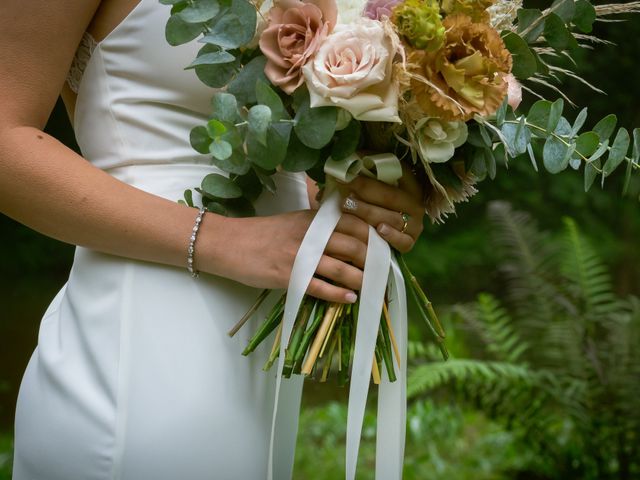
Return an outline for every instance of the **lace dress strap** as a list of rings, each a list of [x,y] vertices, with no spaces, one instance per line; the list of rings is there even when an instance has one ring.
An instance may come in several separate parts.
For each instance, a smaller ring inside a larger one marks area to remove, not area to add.
[[[91,56],[97,45],[97,43],[90,33],[85,32],[77,49],[67,76],[66,81],[73,92],[78,93],[81,81],[87,64]]]

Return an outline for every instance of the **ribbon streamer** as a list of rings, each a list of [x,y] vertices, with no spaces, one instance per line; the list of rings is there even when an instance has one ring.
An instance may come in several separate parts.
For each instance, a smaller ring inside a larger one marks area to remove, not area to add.
[[[376,480],[400,480],[402,476],[406,424],[406,381],[407,313],[404,279],[387,243],[370,226],[368,247],[361,293],[348,405],[346,460],[346,479],[354,480],[372,365],[386,287],[390,286],[390,312],[402,359],[396,382],[390,382],[384,368],[379,389],[376,452]],[[285,353],[299,308],[328,242],[341,216],[340,197],[333,179],[348,183],[360,175],[365,175],[395,186],[402,175],[402,168],[397,156],[390,154],[373,155],[361,158],[355,154],[341,161],[327,160],[325,170],[328,176],[326,197],[304,237],[296,257],[287,291],[278,363],[269,455],[268,480],[284,480],[292,477],[299,411],[304,377],[295,375],[282,387],[282,375]],[[285,390],[281,397],[281,387]]]

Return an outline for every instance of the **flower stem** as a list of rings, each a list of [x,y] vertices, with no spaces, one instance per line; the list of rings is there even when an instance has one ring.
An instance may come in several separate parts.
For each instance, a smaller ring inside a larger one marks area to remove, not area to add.
[[[249,310],[242,318],[228,333],[230,337],[234,336],[256,311],[261,305],[267,297],[272,290],[266,289],[261,292],[261,293],[255,302]]]
[[[267,317],[261,326],[251,339],[242,354],[246,356],[255,350],[260,343],[274,330],[281,321],[284,311],[284,306],[286,297],[285,293],[276,303]]]

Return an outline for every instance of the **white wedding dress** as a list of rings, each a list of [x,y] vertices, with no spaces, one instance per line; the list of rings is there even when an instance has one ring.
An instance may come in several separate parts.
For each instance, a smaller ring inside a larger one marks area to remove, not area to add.
[[[275,373],[261,371],[269,341],[248,358],[240,354],[260,322],[260,314],[230,339],[226,333],[254,302],[259,291],[209,274],[193,280],[186,270],[112,256],[78,247],[68,282],[55,297],[42,319],[37,347],[29,363],[20,390],[16,415],[14,480],[194,480],[207,479],[246,480],[266,478],[274,394]],[[90,55],[80,86],[75,113],[75,133],[85,159],[120,180],[173,201],[180,199],[185,189],[197,186],[207,173],[216,172],[206,157],[196,153],[189,144],[189,130],[206,122],[212,91],[198,81],[193,70],[184,70],[201,46],[195,42],[172,48],[165,41],[164,28],[170,9],[156,0],[142,0],[130,14]],[[256,207],[260,216],[309,207],[304,177],[298,174],[277,174],[277,195],[263,194]],[[291,445],[276,463],[276,480],[290,478]],[[293,410],[299,406],[299,388],[288,393],[285,380],[281,395]]]

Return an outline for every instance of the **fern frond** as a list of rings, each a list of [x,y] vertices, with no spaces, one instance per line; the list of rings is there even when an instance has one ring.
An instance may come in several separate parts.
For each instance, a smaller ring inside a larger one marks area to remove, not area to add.
[[[565,226],[564,247],[561,263],[561,273],[569,282],[571,293],[580,303],[584,314],[590,316],[607,315],[619,309],[619,305],[614,294],[612,284],[607,269],[589,243],[581,234],[575,222],[571,219],[565,217],[564,222]]]
[[[536,374],[527,367],[504,362],[496,362],[467,359],[450,359],[446,362],[438,362],[423,364],[413,369],[410,373],[408,379],[407,396],[410,398],[453,382],[465,383],[469,380],[479,381],[484,384],[494,386],[500,383],[515,386],[529,385],[537,381]]]

